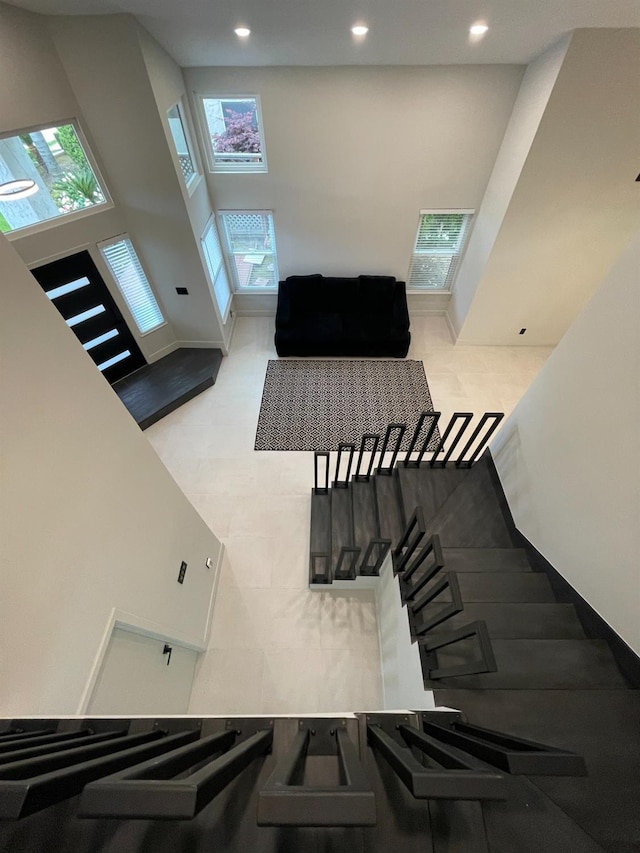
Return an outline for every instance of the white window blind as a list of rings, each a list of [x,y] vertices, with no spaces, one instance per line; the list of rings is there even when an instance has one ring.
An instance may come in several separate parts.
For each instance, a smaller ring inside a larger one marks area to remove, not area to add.
[[[162,325],[165,321],[130,239],[126,236],[122,236],[118,240],[101,245],[100,249],[114,277],[140,332],[146,333]]]
[[[226,322],[231,300],[231,292],[223,259],[222,251],[214,220],[211,218],[201,239],[201,243],[214,293],[223,323]]]
[[[450,210],[452,211],[421,211],[414,251],[411,261],[407,283],[408,289],[450,290],[452,286],[468,233],[473,211]]]

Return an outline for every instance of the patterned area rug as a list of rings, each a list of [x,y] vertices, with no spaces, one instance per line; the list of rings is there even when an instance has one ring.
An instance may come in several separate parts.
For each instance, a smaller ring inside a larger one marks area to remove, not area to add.
[[[363,433],[380,434],[382,439],[389,423],[406,423],[408,427],[401,449],[407,450],[421,411],[433,411],[433,405],[422,362],[413,360],[293,360],[270,360],[268,364],[255,443],[255,450],[309,450],[328,451],[337,450],[339,442],[353,442],[359,447]],[[435,433],[430,446],[435,446],[440,436]]]

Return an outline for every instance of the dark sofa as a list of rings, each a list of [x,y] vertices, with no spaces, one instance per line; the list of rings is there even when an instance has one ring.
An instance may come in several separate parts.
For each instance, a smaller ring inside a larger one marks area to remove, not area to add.
[[[410,336],[405,284],[392,277],[362,275],[356,278],[326,277],[318,274],[307,276],[291,276],[279,283],[275,339],[277,353],[281,356],[405,357],[409,348]]]

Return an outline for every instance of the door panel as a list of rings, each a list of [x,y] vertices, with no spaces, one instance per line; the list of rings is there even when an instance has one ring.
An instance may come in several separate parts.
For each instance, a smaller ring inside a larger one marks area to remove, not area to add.
[[[166,644],[162,641],[116,627],[113,632],[89,706],[87,713],[93,715],[114,715],[151,714],[155,715],[184,714],[188,708],[197,657],[197,652],[171,643],[171,655],[163,652]]]
[[[147,363],[122,315],[88,252],[84,251],[31,270],[34,276],[106,379],[112,384]]]

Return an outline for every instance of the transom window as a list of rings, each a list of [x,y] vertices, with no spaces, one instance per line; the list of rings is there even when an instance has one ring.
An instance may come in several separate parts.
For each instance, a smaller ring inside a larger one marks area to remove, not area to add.
[[[413,255],[411,261],[407,283],[409,289],[450,291],[452,286],[461,256],[469,231],[469,226],[474,210],[422,210],[420,214],[420,218]]]
[[[85,211],[108,203],[108,196],[97,175],[97,170],[75,123],[69,122],[61,125],[46,127],[0,137],[0,232],[10,233],[25,229],[34,229],[42,223]]]
[[[259,100],[257,96],[227,96],[225,97],[202,97],[202,106],[205,120],[207,144],[211,169],[215,171],[228,171],[237,172],[256,171],[263,172],[267,171],[266,156]]]
[[[236,290],[245,291],[273,290],[277,288],[278,275],[273,215],[271,211],[224,211],[219,213]]]
[[[195,159],[192,153],[192,148],[182,115],[180,106],[176,104],[168,110],[167,114],[171,135],[177,155],[181,173],[186,186],[189,187],[194,179],[197,177],[197,171]]]

